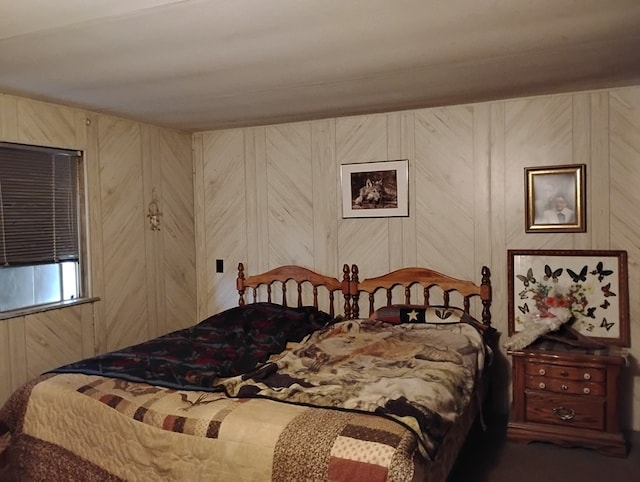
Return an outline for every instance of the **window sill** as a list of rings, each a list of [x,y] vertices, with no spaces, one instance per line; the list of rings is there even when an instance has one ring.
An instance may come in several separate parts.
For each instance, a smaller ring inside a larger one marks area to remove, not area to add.
[[[81,298],[59,302],[46,304],[19,309],[4,312],[0,312],[0,320],[22,317],[36,313],[59,309],[71,306],[74,306],[89,303],[93,303],[101,299],[97,297],[91,297],[89,298]]]

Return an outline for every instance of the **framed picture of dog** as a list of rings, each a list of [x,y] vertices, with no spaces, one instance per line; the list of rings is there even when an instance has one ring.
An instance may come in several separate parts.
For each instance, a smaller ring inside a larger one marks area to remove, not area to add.
[[[408,216],[408,160],[399,160],[346,164],[341,165],[341,183],[343,206],[343,218],[396,217]]]

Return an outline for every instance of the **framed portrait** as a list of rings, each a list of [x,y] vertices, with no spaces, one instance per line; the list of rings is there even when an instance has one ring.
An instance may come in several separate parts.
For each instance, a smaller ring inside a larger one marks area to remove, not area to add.
[[[569,310],[571,316],[567,322],[571,328],[583,335],[605,344],[629,347],[630,341],[629,298],[628,288],[627,251],[593,250],[508,250],[508,327],[509,335],[522,330],[528,320],[543,318],[553,315],[554,309]]]
[[[408,160],[395,160],[363,163],[345,164],[341,165],[341,181],[343,218],[391,217],[408,216]]]
[[[525,168],[525,210],[526,214],[525,229],[527,233],[546,232],[586,232],[585,182],[586,164],[572,165]]]

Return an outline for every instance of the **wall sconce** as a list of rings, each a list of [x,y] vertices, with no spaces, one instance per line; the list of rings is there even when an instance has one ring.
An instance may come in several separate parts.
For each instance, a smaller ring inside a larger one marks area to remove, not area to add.
[[[160,231],[160,217],[163,215],[160,211],[158,203],[156,197],[155,188],[153,188],[152,193],[152,201],[149,203],[147,216],[149,220],[150,228],[153,231]]]

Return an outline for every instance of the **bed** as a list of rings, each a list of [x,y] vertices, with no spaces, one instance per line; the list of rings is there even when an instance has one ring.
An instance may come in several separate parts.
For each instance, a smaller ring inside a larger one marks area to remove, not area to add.
[[[115,480],[350,481],[444,481],[481,406],[487,386],[491,354],[490,272],[483,267],[480,284],[446,276],[425,268],[407,268],[360,281],[359,267],[344,265],[340,278],[323,275],[302,267],[286,266],[248,277],[240,263],[237,276],[238,306],[209,317],[194,326],[136,345],[60,367],[30,381],[15,392],[0,410],[0,474],[11,480]],[[458,307],[451,303],[451,293],[462,301]],[[438,292],[438,305],[432,303],[432,292]],[[469,314],[474,310],[481,313],[478,320]]]

